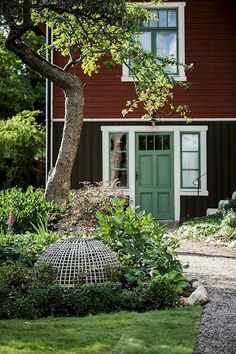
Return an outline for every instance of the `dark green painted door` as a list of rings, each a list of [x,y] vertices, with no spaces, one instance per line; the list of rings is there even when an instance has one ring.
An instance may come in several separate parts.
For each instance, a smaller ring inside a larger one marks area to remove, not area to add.
[[[138,205],[147,212],[151,212],[156,219],[168,220],[174,218],[174,200],[173,155],[173,135],[170,133],[137,133],[136,136],[136,205]]]

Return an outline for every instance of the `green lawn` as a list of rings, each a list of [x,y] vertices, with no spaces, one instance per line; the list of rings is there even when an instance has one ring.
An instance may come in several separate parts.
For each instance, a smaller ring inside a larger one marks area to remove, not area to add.
[[[192,354],[195,346],[195,338],[200,319],[201,311],[200,307],[189,307],[163,311],[154,311],[143,313],[133,313],[123,312],[112,314],[103,314],[81,318],[67,318],[43,319],[31,321],[19,320],[8,320],[0,321],[0,354],[13,354],[17,353],[26,354],[46,354],[50,353],[63,354],[144,354]]]

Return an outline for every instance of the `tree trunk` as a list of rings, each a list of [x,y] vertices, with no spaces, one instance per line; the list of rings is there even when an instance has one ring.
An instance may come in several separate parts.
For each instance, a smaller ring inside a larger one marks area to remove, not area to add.
[[[6,47],[17,55],[23,62],[58,86],[64,91],[65,97],[65,120],[62,140],[57,160],[55,166],[49,174],[48,182],[46,187],[45,196],[47,200],[61,204],[67,201],[70,187],[71,174],[79,143],[83,120],[83,107],[84,103],[82,83],[78,77],[74,76],[46,60],[35,52],[19,39],[22,34],[20,33],[19,35],[9,36],[5,43]]]
[[[59,204],[61,204],[67,201],[70,188],[70,183],[73,165],[79,144],[83,121],[83,94],[82,85],[74,87],[76,88],[65,91],[65,120],[63,134],[60,148],[55,167],[50,171],[46,188],[45,196],[47,200],[54,201]]]

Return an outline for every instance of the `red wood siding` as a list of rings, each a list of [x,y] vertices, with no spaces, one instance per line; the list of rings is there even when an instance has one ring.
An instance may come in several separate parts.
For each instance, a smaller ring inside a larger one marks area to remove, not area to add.
[[[175,89],[175,97],[174,101],[179,104],[186,104],[191,107],[191,118],[236,118],[236,29],[235,22],[236,4],[235,0],[187,0],[185,9],[186,63],[194,63],[194,70],[186,75],[192,87],[188,91],[180,88]],[[87,77],[76,69],[72,72],[79,74],[85,85],[85,118],[122,118],[121,112],[125,105],[126,101],[131,99],[135,96],[132,83],[121,82],[121,67],[118,66],[111,71],[102,64],[100,73],[91,77]],[[54,118],[63,118],[64,112],[64,100],[63,93],[56,87],[54,87],[53,112]],[[56,53],[54,53],[54,62],[58,65],[63,65],[65,60]],[[137,110],[128,117],[133,117],[137,118],[143,113]]]

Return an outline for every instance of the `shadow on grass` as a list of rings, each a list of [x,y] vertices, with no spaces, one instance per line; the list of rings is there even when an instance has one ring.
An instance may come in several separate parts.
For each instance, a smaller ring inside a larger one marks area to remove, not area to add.
[[[195,337],[200,317],[200,307],[192,307],[194,308],[179,309],[156,312],[147,312],[142,314],[122,312],[113,314],[103,314],[81,318],[67,318],[45,319],[30,321],[20,320],[0,321],[0,354],[46,354],[50,353],[65,354],[103,354],[107,353],[111,354],[127,354],[131,353],[138,354],[154,353],[159,354],[192,354],[195,344]]]

